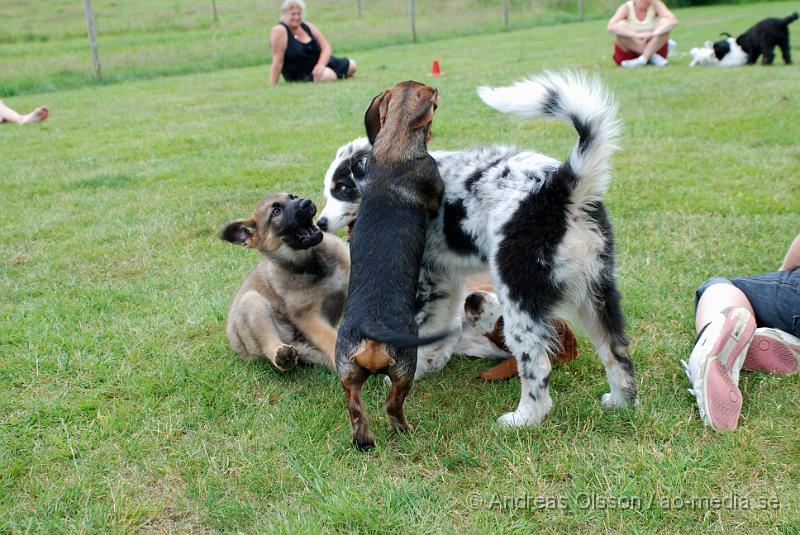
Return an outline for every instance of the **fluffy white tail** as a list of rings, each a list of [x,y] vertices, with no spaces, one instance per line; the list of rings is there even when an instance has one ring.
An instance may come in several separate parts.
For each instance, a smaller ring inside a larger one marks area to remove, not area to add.
[[[605,192],[610,181],[610,157],[618,147],[616,142],[621,130],[621,124],[617,116],[617,105],[596,77],[589,79],[583,73],[567,72],[544,72],[543,74],[520,81],[510,86],[497,88],[480,87],[477,94],[488,105],[502,112],[515,114],[524,117],[550,117],[570,122],[578,133],[579,138],[563,167],[569,166],[564,176],[572,176],[574,181],[570,186],[573,190],[572,200],[580,204],[600,200]]]

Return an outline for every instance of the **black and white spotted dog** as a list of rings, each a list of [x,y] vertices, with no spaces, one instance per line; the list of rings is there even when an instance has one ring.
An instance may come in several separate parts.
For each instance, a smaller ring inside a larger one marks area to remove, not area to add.
[[[572,73],[545,74],[502,88],[479,88],[479,97],[492,108],[526,117],[549,117],[569,121],[580,136],[565,163],[535,152],[495,146],[460,152],[432,152],[445,185],[444,197],[436,217],[429,224],[418,295],[418,320],[421,334],[459,327],[465,276],[489,268],[503,308],[505,342],[518,361],[522,390],[517,410],[502,415],[498,421],[509,427],[539,424],[552,407],[549,385],[551,365],[548,357],[557,342],[552,319],[564,313],[580,324],[593,342],[605,366],[610,391],[602,397],[606,408],[631,406],[637,402],[637,391],[616,283],[611,225],[602,200],[610,179],[610,158],[615,149],[620,126],[615,105],[600,83]],[[363,174],[364,156],[370,145],[360,138],[340,148],[325,177],[326,206],[318,223],[330,232],[351,223],[357,215],[359,199],[357,183]],[[442,368],[450,357],[455,340],[451,339],[446,346],[420,348],[416,378]]]

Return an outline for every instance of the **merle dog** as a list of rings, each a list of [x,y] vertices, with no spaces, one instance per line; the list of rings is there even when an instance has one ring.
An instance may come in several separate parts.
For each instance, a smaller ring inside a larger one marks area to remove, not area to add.
[[[419,332],[423,335],[460,325],[465,276],[490,269],[503,310],[505,342],[518,361],[522,391],[517,409],[501,416],[500,423],[510,427],[538,425],[553,406],[549,393],[550,363],[548,356],[556,352],[558,337],[552,320],[563,313],[580,324],[592,340],[604,364],[610,390],[602,399],[605,408],[627,407],[638,402],[634,370],[629,354],[614,266],[614,242],[610,219],[601,199],[610,181],[610,162],[620,130],[616,105],[600,83],[572,73],[547,73],[501,89],[482,88],[478,94],[490,107],[527,117],[548,117],[567,121],[577,130],[578,140],[564,163],[534,151],[494,145],[473,150],[433,153],[446,189],[437,215],[429,221],[416,303]],[[340,148],[325,177],[326,205],[318,224],[332,231],[355,221],[359,230],[363,208],[358,185],[363,182],[363,157],[370,147],[368,139],[357,139]],[[450,338],[449,344],[420,348],[416,377],[441,369],[450,357],[456,339]]]

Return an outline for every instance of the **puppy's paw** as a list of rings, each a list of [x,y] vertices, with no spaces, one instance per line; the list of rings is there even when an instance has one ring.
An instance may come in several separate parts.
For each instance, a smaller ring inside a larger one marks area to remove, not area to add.
[[[601,399],[601,402],[604,408],[609,410],[639,406],[639,400],[637,396],[630,397],[624,394],[617,394],[609,392],[604,394]]]
[[[290,345],[284,345],[276,352],[275,364],[278,369],[282,371],[286,371],[290,370],[296,366],[298,358],[298,352],[296,348]]]
[[[518,411],[504,413],[502,416],[498,418],[498,422],[502,427],[507,429],[523,427],[531,427],[538,426],[544,417],[538,419],[528,414],[523,414]]]

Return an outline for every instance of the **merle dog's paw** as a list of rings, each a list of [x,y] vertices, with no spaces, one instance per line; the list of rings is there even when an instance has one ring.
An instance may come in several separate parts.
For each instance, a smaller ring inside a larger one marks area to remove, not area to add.
[[[284,345],[276,352],[275,364],[278,369],[282,371],[286,371],[290,370],[296,366],[298,358],[298,352],[296,348],[290,345]]]

